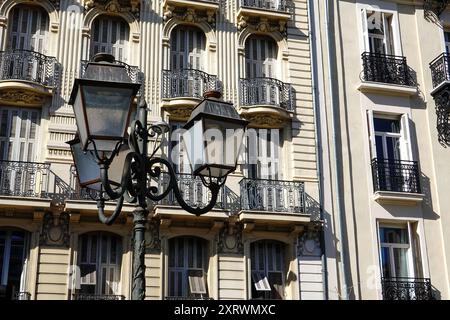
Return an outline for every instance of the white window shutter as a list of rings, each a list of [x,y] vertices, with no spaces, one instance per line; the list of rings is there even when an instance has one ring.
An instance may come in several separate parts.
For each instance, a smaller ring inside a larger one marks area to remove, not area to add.
[[[374,123],[373,111],[371,110],[367,110],[367,120],[369,136],[370,154],[370,156],[371,160],[377,157],[376,146]]]
[[[408,160],[413,161],[411,144],[410,125],[410,119],[408,114],[403,114],[401,118],[401,136],[402,134],[400,145],[400,152],[401,160]]]
[[[363,35],[364,51],[366,52],[370,51],[369,41],[368,30],[367,11],[365,8],[361,10],[362,27]]]
[[[190,292],[194,294],[205,294],[207,293],[202,270],[189,270],[189,274],[188,276]]]
[[[252,279],[254,283],[256,291],[271,291],[270,285],[268,281],[267,276],[264,275],[264,273],[256,271],[252,271]]]

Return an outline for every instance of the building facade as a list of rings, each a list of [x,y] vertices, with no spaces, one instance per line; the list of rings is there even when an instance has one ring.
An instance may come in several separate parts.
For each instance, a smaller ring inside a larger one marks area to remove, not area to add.
[[[447,231],[450,226],[447,176],[450,172],[448,163],[449,151],[438,137],[437,124],[448,121],[448,113],[435,114],[437,107],[448,108],[448,46],[450,19],[448,1],[323,1],[315,7],[317,31],[313,39],[315,51],[319,59],[317,83],[320,103],[320,136],[323,153],[323,175],[320,180],[324,191],[324,215],[331,215],[336,226],[336,247],[340,258],[335,265],[339,281],[338,295],[345,299],[449,299],[450,282],[449,277],[450,239]]]
[[[211,0],[200,1],[178,0],[151,1],[127,0],[0,0],[0,295],[15,299],[129,299],[131,290],[132,232],[132,205],[125,205],[119,220],[112,226],[102,225],[97,218],[96,193],[79,188],[67,141],[74,137],[77,125],[68,101],[75,78],[82,77],[88,61],[97,53],[106,52],[114,55],[117,63],[124,65],[133,81],[142,85],[139,95],[147,100],[150,120],[170,123],[172,140],[163,142],[163,152],[174,164],[185,200],[194,205],[206,205],[209,196],[199,179],[193,177],[177,138],[181,127],[207,90],[221,90],[224,100],[232,102],[242,116],[250,122],[245,148],[237,171],[229,177],[215,209],[206,215],[196,217],[186,213],[178,206],[173,196],[153,205],[148,217],[146,240],[146,299],[325,299],[329,293],[324,284],[338,280],[325,280],[327,263],[322,250],[323,238],[332,239],[331,220],[325,221],[320,212],[316,124],[312,83],[310,24],[311,8],[307,1]],[[332,268],[327,277],[333,279],[337,273]],[[115,203],[109,203],[105,209],[111,213]]]

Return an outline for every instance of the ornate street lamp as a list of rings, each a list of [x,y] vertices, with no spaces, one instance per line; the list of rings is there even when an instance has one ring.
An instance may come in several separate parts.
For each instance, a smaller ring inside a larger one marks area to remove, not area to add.
[[[132,300],[142,300],[145,296],[145,270],[144,257],[146,220],[148,213],[148,200],[155,202],[162,200],[172,191],[180,206],[189,213],[199,216],[208,212],[215,206],[220,188],[225,182],[228,174],[235,170],[246,127],[249,123],[241,119],[233,105],[219,100],[221,93],[210,93],[193,111],[191,117],[185,127],[183,138],[194,175],[200,176],[203,183],[211,192],[211,199],[205,207],[191,207],[184,200],[178,186],[175,172],[172,165],[167,159],[155,156],[160,147],[159,138],[170,130],[166,123],[155,123],[147,128],[147,105],[143,98],[138,104],[137,119],[130,123],[132,104],[140,86],[133,83],[122,65],[116,64],[113,55],[99,54],[88,64],[84,79],[76,79],[70,101],[73,106],[77,125],[79,138],[67,143],[70,144],[80,186],[100,191],[97,201],[99,220],[108,225],[113,224],[120,214],[124,200],[135,205],[133,213],[133,238],[134,244]],[[160,190],[151,184],[151,180],[159,180],[163,172],[163,167],[170,178],[166,190]],[[118,200],[114,213],[108,217],[104,214],[105,200]],[[154,139],[153,149],[149,155],[149,137]]]

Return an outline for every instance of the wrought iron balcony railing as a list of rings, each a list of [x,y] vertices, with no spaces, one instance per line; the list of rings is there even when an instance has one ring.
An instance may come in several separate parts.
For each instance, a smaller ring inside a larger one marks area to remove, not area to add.
[[[413,81],[407,63],[406,57],[389,55],[375,53],[365,52],[362,54],[363,68],[363,80],[367,81],[384,83],[411,86]]]
[[[178,186],[185,201],[191,206],[196,206],[205,207],[208,203],[211,197],[210,190],[203,185],[200,177],[189,174],[177,174]],[[227,187],[223,186],[218,196],[218,199],[215,208],[217,209],[228,210],[233,213],[240,211],[240,201],[239,196],[234,193]],[[164,205],[178,206],[178,203],[172,191],[166,198],[158,203]],[[160,190],[165,190],[169,182],[169,175],[163,173],[162,178],[158,182]]]
[[[450,67],[449,62],[450,58],[450,54],[446,53],[443,53],[435,59],[430,63],[430,67],[432,75],[432,79],[433,87],[434,88],[438,87],[440,84],[446,81],[450,81]]]
[[[291,85],[272,78],[248,78],[244,79],[240,79],[240,100],[241,106],[255,106],[268,105],[282,108],[289,112],[293,111],[293,97]]]
[[[99,295],[93,294],[75,293],[77,294],[73,294],[73,300],[125,300],[125,297],[121,295]]]
[[[379,191],[406,192],[404,193],[421,193],[420,176],[419,166],[417,161],[392,160],[384,159],[372,159],[372,169],[374,192]]]
[[[145,76],[143,72],[141,71],[139,67],[129,65],[121,61],[116,60],[115,63],[125,66],[126,69],[129,77],[130,77],[132,82],[135,83],[141,84],[141,87],[137,95],[138,96],[142,95],[144,92]],[[81,61],[80,74],[80,78],[83,78],[85,74],[87,66],[89,62],[90,61],[84,60]]]
[[[240,0],[241,6],[241,7],[245,7],[261,9],[273,11],[279,11],[286,12],[289,10],[288,1],[286,0]]]
[[[240,183],[240,193],[242,210],[250,210],[272,212],[277,212],[303,214],[306,213],[305,206],[305,201],[304,182],[283,181],[279,180],[250,179],[244,178]]]
[[[384,300],[433,300],[433,296],[431,282],[429,278],[382,278],[382,294]]]
[[[195,98],[202,99],[204,92],[213,90],[217,91],[221,91],[221,86],[219,81],[215,75],[211,75],[202,71],[194,69],[182,69],[178,70],[163,70],[162,79],[163,79],[162,90],[162,97],[165,99],[186,97],[187,98]]]
[[[32,51],[14,49],[16,50],[0,51],[0,80],[19,80],[28,81],[40,84],[47,87],[56,87],[58,83],[59,73],[59,65],[55,57],[50,57],[40,53]]]
[[[31,294],[28,292],[18,292],[14,294],[13,300],[31,300]]]
[[[49,198],[59,203],[63,202],[64,200],[70,192],[70,186],[68,185],[50,169],[50,164],[44,163],[10,161],[0,160],[0,195],[6,196],[25,197]]]

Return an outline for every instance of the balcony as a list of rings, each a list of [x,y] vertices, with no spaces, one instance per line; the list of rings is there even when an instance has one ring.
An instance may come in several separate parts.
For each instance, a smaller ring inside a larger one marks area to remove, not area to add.
[[[170,119],[176,121],[186,121],[189,117],[193,108],[203,99],[204,92],[212,90],[216,90],[221,91],[221,86],[219,81],[215,75],[211,75],[202,71],[194,69],[181,69],[179,70],[163,70],[162,77],[162,106],[170,115]]]
[[[13,106],[42,107],[48,97],[52,96],[59,80],[59,65],[54,57],[49,57],[38,52],[23,50],[11,50],[9,51],[0,51],[0,104]]]
[[[442,89],[450,85],[450,67],[449,62],[450,58],[450,54],[447,53],[443,53],[435,59],[430,63],[430,69],[431,69],[433,89],[431,93],[433,95],[437,93]]]
[[[424,195],[421,193],[420,174],[418,163],[419,162],[413,161],[378,159],[373,159],[371,164],[372,168],[373,184],[375,196],[375,200],[380,203],[387,204],[394,204],[415,205],[423,200]]]
[[[412,96],[417,94],[417,89],[414,85],[413,78],[409,66],[408,68],[406,57],[380,54],[376,53],[364,52],[362,55],[363,66],[362,81],[358,88],[362,92],[386,93],[387,94]]]
[[[70,188],[64,181],[51,171],[50,164],[44,163],[9,161],[0,160],[0,206],[17,207],[23,206],[30,207],[34,207],[49,208],[51,204],[61,204],[67,196]]]
[[[432,288],[430,278],[382,278],[382,292],[383,300],[433,300]]]
[[[274,27],[284,34],[286,31],[286,26],[287,22],[292,16],[290,7],[287,0],[240,0],[240,7],[237,14],[240,28],[248,26],[246,25],[261,26],[261,23],[266,26],[266,30],[259,30],[262,31],[270,31],[270,27]]]
[[[113,300],[111,301],[118,300],[125,300],[125,297],[121,295],[100,295],[92,294],[76,293],[78,294],[73,294],[73,300],[95,300],[93,301],[100,300]]]
[[[294,110],[293,95],[291,85],[272,78],[252,78],[248,79],[240,79],[240,99],[241,115],[245,118],[250,121],[252,125],[262,128],[282,128],[291,117]]]
[[[301,222],[309,222],[310,218],[306,211],[306,195],[304,191],[304,182],[289,181],[258,179],[251,179],[243,178],[240,183],[241,213],[240,218],[243,220],[275,220],[279,222],[284,222],[291,223],[296,221]]]
[[[139,67],[129,65],[121,61],[116,60],[115,63],[122,65],[125,67],[129,77],[131,78],[132,83],[134,83],[141,84],[141,88],[137,94],[137,96],[141,96],[144,92],[145,77],[143,72],[141,71]],[[89,62],[90,61],[84,60],[81,61],[80,74],[80,78],[83,78],[85,74],[87,66]]]

